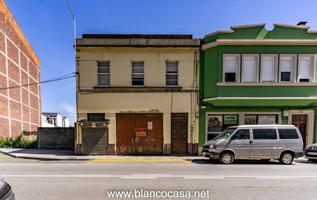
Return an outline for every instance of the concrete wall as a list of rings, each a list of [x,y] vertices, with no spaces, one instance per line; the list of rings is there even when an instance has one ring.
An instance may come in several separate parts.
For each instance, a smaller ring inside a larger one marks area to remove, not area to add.
[[[38,148],[41,149],[56,149],[69,150],[73,150],[74,148],[74,128],[53,128],[47,127],[49,128],[39,128],[38,131]]]
[[[32,49],[22,32],[10,11],[3,0],[0,0],[0,88],[19,86],[37,82],[40,80],[40,71],[39,60]],[[41,117],[41,101],[40,86],[37,84],[30,86],[13,88],[0,91],[0,137],[14,137],[21,134],[22,131],[36,131],[40,125]],[[31,135],[29,139],[33,139]]]

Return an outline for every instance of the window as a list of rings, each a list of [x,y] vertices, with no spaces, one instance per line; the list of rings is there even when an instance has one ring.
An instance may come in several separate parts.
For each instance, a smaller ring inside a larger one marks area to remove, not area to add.
[[[166,62],[166,85],[169,86],[177,86],[178,84],[178,62]]]
[[[224,55],[224,78],[224,82],[237,82],[239,81],[238,78],[239,61],[239,56],[237,55]]]
[[[265,114],[267,115],[245,115],[244,120],[244,124],[276,124],[277,122],[278,116],[276,115],[269,115]]]
[[[293,56],[289,56],[281,55],[280,58],[280,81],[283,82],[293,82],[293,74],[295,61],[295,57]]]
[[[257,115],[245,115],[244,120],[244,124],[257,124]]]
[[[258,69],[257,71],[258,65],[258,56],[256,55],[243,55],[242,58],[242,82],[257,82],[257,75]]]
[[[253,138],[256,140],[266,140],[277,139],[276,130],[274,129],[253,129]]]
[[[237,125],[238,123],[238,115],[212,115],[208,114],[207,119],[207,140],[213,139],[215,136],[219,135],[222,131],[231,126]]]
[[[98,86],[110,86],[110,63],[108,61],[104,61],[102,62],[97,62],[98,70],[97,69],[98,82]]]
[[[261,82],[272,82],[276,81],[276,74],[275,76],[277,62],[276,61],[277,56],[273,55],[262,55],[261,58],[261,72],[260,70],[261,79],[260,77]]]
[[[298,139],[299,137],[297,131],[294,129],[278,129],[279,134],[279,138],[282,139]]]
[[[132,86],[144,86],[144,62],[132,62]]]
[[[250,136],[249,129],[241,129],[237,131],[232,138],[232,140],[249,140],[250,138]]]
[[[313,81],[314,67],[314,61],[313,56],[308,56],[300,55],[298,58],[298,82],[311,82]]]
[[[258,124],[276,124],[277,122],[277,116],[275,115],[259,115],[258,118]]]
[[[87,116],[88,121],[105,121],[105,114],[103,113],[88,113]]]

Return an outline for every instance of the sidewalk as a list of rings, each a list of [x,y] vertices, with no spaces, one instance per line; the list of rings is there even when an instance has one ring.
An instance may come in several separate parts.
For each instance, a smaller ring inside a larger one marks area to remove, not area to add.
[[[111,155],[99,156],[79,156],[74,154],[73,151],[61,150],[55,150],[33,149],[20,149],[4,148],[0,148],[0,153],[2,153],[10,156],[16,158],[36,159],[39,160],[70,160],[87,161],[91,161],[95,163],[114,162],[129,162],[133,163],[144,162],[152,163],[150,162],[161,163],[183,163],[197,159],[207,159],[199,156],[115,156]]]

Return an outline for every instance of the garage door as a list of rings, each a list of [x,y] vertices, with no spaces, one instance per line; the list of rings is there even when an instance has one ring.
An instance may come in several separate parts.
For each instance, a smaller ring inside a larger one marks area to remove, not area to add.
[[[152,114],[134,113],[121,113],[116,115],[116,125],[117,129],[116,133],[117,143],[117,154],[132,154],[149,155],[162,154],[163,150],[163,114],[159,113]]]
[[[108,139],[108,135],[107,128],[88,128],[86,127],[82,129],[82,140],[83,150],[83,154],[88,155],[104,155],[107,153]]]

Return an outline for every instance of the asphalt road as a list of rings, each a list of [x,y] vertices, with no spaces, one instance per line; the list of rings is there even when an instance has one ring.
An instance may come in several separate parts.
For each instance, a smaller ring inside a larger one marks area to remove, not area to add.
[[[66,162],[50,161],[18,160],[6,157],[0,156],[0,175],[11,184],[16,195],[16,199],[21,200],[82,199],[107,199],[109,191],[118,191],[131,192],[131,195],[145,196],[152,192],[159,196],[165,195],[170,191],[175,193],[168,193],[176,196],[181,194],[176,192],[184,191],[187,195],[197,195],[187,198],[188,200],[208,192],[210,198],[203,198],[209,196],[205,195],[195,199],[230,199],[228,200],[265,199],[317,199],[317,164],[310,163],[303,161],[296,162],[290,166],[285,166],[281,165],[276,162],[265,163],[255,162],[241,162],[227,166],[203,160],[195,160],[194,162],[178,163],[98,163],[78,161]],[[126,198],[111,198],[114,199],[128,199]]]

